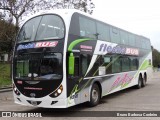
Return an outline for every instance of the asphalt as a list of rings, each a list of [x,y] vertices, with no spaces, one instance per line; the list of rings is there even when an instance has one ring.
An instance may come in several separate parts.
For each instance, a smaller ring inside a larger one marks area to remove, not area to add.
[[[7,92],[12,91],[12,87],[3,87],[5,88],[0,88],[0,93],[5,92]]]

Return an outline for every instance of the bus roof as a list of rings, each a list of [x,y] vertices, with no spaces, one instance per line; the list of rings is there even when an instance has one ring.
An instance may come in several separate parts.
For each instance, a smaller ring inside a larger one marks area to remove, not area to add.
[[[40,15],[49,14],[56,14],[62,16],[67,15],[71,17],[75,12],[77,12],[81,14],[87,15],[88,17],[89,14],[83,12],[75,9],[54,9],[52,10],[41,10],[33,15],[31,15],[25,19],[25,20],[22,25],[27,21],[32,18]]]
[[[136,34],[126,30],[120,28],[113,25],[107,23],[103,20],[97,19],[96,17],[89,14],[76,9],[55,9],[51,10],[42,10],[38,12],[33,15],[32,15],[25,20],[22,25],[22,27],[24,23],[30,19],[37,16],[47,14],[55,14],[59,15],[63,17],[67,15],[67,17],[70,17],[71,18],[74,13],[78,13],[85,16],[89,17],[98,21],[100,21],[109,25],[110,26],[114,27],[122,31],[123,31],[136,35],[140,37],[144,37],[142,38],[147,39],[150,41],[150,39],[144,36]]]

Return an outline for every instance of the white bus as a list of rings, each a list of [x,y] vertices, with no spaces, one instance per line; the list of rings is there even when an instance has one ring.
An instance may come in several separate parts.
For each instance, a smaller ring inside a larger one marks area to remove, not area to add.
[[[150,76],[152,69],[152,56],[150,40],[145,37],[131,33],[93,18],[91,16],[76,10],[54,10],[52,11],[46,11],[35,15],[26,21],[21,28],[18,34],[14,50],[13,67],[12,77],[13,81],[13,91],[15,103],[24,105],[48,108],[65,108],[86,102],[91,106],[97,105],[102,97],[120,90],[134,86],[138,88],[144,87],[149,76]]]

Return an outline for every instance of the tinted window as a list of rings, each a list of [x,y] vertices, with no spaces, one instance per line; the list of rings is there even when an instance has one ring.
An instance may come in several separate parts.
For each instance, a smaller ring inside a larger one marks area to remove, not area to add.
[[[97,22],[97,27],[98,39],[108,41],[110,41],[110,37],[109,26],[106,25],[102,23]]]
[[[146,48],[150,50],[151,49],[151,45],[149,40],[146,40]]]
[[[56,39],[60,39],[64,37],[64,26],[63,22],[61,18],[55,15],[45,15],[43,16],[39,16],[29,20],[30,21],[27,21],[21,29],[21,31],[19,33],[18,37],[18,41],[28,41],[41,40]]]
[[[129,34],[129,42],[128,40],[129,44],[129,45],[134,46],[135,46],[135,36],[133,34]]]
[[[136,36],[136,45],[138,48],[142,48],[142,39],[138,36]]]
[[[80,31],[80,36],[84,37],[95,38],[96,38],[96,34],[95,36],[96,32],[96,26],[95,22],[89,19],[83,17],[79,17]]]
[[[128,33],[124,31],[120,31],[121,44],[129,45],[127,44],[129,44],[128,41]]]
[[[122,65],[122,72],[125,72],[130,70],[130,59],[126,57],[122,57],[121,59]]]
[[[93,55],[92,57],[98,56],[97,57],[97,58],[93,66],[89,72],[87,76],[97,76],[99,72],[98,73],[99,67],[100,66],[101,66],[100,62],[101,60],[101,56]]]
[[[60,39],[64,37],[64,25],[61,18],[57,16],[53,15],[47,15],[43,16],[43,17],[38,28],[37,37],[36,35],[36,40],[40,40],[55,39]]]
[[[113,63],[112,66],[112,73],[117,73],[121,72],[121,59],[120,61],[119,57],[116,57],[116,56],[112,58]]]
[[[79,14],[74,13],[71,19],[70,27],[69,32],[69,34],[76,35],[76,36],[80,36],[79,23]]]
[[[37,53],[33,54],[29,54],[19,55],[16,59],[15,66],[17,66],[13,68],[15,68],[15,72],[14,76],[15,78],[26,79],[30,79],[33,75],[34,79],[35,80],[42,80],[57,79],[61,79],[62,77],[62,54],[60,53],[48,53],[44,55]]]
[[[105,55],[106,56],[102,56],[102,62],[103,60],[102,65],[103,66],[105,67],[105,73],[107,74],[112,73],[111,67],[111,63],[112,59],[111,56],[107,55],[109,56]]]
[[[146,40],[144,39],[140,40],[142,41],[142,47],[143,49],[147,49]]]
[[[83,54],[82,56],[81,54],[81,58],[82,70],[82,75],[85,75],[87,71],[89,65],[88,58],[89,58],[87,54]]]
[[[18,40],[19,42],[24,41],[33,41],[37,30],[37,28],[42,17],[41,16],[33,18],[24,24],[20,31],[18,36]]]
[[[120,41],[119,30],[117,28],[111,27],[110,27],[111,41],[115,43],[120,43]]]
[[[80,74],[80,58],[79,57],[75,57],[75,67],[74,65],[75,69],[74,76],[79,76]]]
[[[137,70],[138,68],[138,59],[136,58],[131,58],[131,70]]]

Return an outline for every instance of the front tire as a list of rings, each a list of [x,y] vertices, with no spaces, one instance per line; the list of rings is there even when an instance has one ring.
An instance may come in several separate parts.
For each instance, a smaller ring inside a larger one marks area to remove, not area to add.
[[[92,107],[98,105],[98,104],[100,100],[100,89],[98,85],[97,84],[93,84],[90,92],[90,97],[89,106]]]

